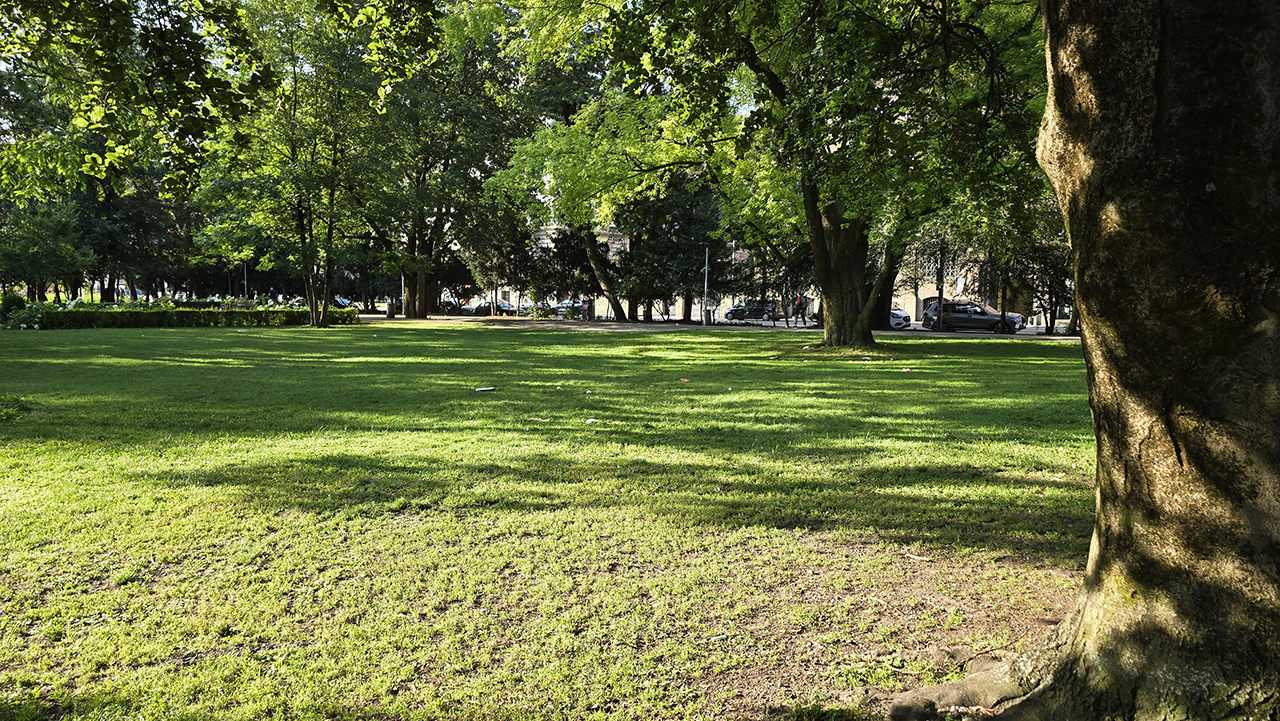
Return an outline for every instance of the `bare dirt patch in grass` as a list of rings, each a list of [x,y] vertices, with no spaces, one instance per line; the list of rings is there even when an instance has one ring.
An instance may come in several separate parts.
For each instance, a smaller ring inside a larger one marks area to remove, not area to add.
[[[770,585],[772,603],[755,611],[744,625],[745,644],[762,651],[752,665],[693,680],[713,718],[752,719],[779,717],[807,707],[882,710],[883,702],[894,692],[953,679],[971,663],[1004,658],[1024,645],[1038,641],[1069,611],[1078,583],[1079,571],[1044,566],[1003,553],[959,554],[942,548],[925,551],[875,544],[847,545],[838,538],[811,538],[817,561]]]

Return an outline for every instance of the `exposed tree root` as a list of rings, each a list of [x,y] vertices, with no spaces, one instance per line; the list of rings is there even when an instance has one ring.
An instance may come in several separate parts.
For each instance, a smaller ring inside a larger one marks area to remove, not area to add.
[[[918,689],[901,695],[891,705],[889,715],[890,721],[932,721],[949,716],[986,716],[1003,702],[1022,697],[1025,693],[1009,664],[1005,663],[992,669],[970,674],[960,681]]]

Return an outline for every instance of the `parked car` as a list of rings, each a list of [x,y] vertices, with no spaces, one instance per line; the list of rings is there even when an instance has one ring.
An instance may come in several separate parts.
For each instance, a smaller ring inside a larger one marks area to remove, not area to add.
[[[1004,325],[1002,328],[1000,313],[977,303],[964,301],[944,301],[941,322],[937,317],[937,302],[931,303],[925,311],[922,323],[929,330],[980,330],[998,333],[1013,333],[1026,327],[1025,317],[1016,313],[1006,313]]]
[[[443,313],[447,315],[473,315],[474,309],[470,306],[454,301],[445,300],[440,303],[440,308]]]
[[[726,319],[733,320],[748,320],[748,319],[777,321],[783,317],[776,301],[765,299],[751,299],[733,306],[725,314]]]
[[[911,323],[911,318],[909,314],[898,309],[891,309],[889,315],[890,325],[892,329],[904,329],[909,327]]]
[[[583,319],[589,317],[589,311],[590,301],[579,299],[568,299],[560,302],[550,307],[554,316],[558,318],[573,319]]]
[[[515,314],[515,308],[510,304],[504,301],[497,301],[496,313],[491,302],[487,302],[476,305],[471,314],[478,316],[488,316],[493,315],[510,316]]]

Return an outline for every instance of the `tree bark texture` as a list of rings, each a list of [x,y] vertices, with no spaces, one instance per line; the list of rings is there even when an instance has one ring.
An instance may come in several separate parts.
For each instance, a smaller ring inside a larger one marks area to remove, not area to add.
[[[1029,695],[1004,712],[1011,718],[1062,719],[1280,718],[1280,333],[1280,4],[1270,0],[1047,0],[1044,12],[1050,97],[1037,152],[1064,209],[1075,259],[1077,296],[1097,444],[1097,515],[1083,590],[1074,610],[1045,646],[1020,658],[1011,669]]]
[[[869,245],[868,224],[864,218],[846,219],[839,200],[824,201],[817,186],[811,182],[803,182],[802,189],[808,230],[814,257],[815,277],[822,296],[824,344],[836,346],[868,347],[875,345],[870,326],[870,313],[865,311],[869,295],[866,280]]]

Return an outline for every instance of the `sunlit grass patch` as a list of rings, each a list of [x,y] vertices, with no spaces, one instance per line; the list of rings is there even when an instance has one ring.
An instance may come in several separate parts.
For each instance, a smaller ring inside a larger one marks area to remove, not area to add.
[[[914,667],[939,649],[997,650],[1043,630],[1061,612],[1077,582],[1091,524],[1092,439],[1078,347],[1058,344],[896,339],[871,353],[817,348],[817,334],[706,332],[613,335],[502,329],[378,325],[336,329],[73,331],[6,335],[0,392],[30,405],[0,426],[0,718],[397,718],[448,719],[760,717],[767,708],[816,709],[854,705],[856,687],[918,684],[956,672],[947,666]]]

